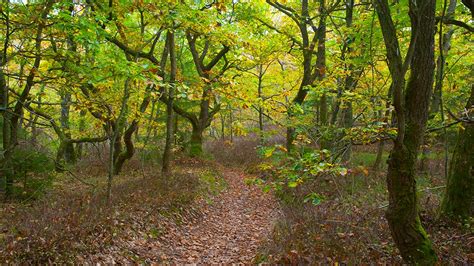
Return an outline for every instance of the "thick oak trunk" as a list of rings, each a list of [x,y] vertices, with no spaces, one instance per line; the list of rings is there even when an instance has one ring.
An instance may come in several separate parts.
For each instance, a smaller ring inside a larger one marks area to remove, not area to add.
[[[192,129],[192,133],[190,141],[190,149],[189,153],[191,157],[197,157],[202,155],[203,151],[202,145],[203,143],[203,130],[201,127],[195,126],[193,125]]]

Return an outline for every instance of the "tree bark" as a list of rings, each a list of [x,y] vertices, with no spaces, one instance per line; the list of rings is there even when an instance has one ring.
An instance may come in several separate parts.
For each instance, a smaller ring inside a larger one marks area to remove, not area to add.
[[[125,162],[131,158],[132,158],[135,152],[135,148],[133,142],[133,136],[134,132],[138,129],[138,121],[134,120],[125,131],[123,135],[123,141],[125,145],[125,149],[126,150],[122,151],[122,144],[120,135],[118,136],[114,150],[115,152],[114,171],[114,175],[118,175],[121,171]]]
[[[474,85],[472,85],[470,98],[466,106],[466,110],[468,110],[468,118],[471,122],[463,122],[459,130],[456,145],[454,149],[450,166],[445,193],[441,207],[441,214],[450,217],[455,220],[463,220],[468,218],[474,216],[474,122]]]
[[[66,87],[61,92],[61,110],[60,123],[64,133],[68,139],[71,139],[70,126],[69,124],[70,116],[71,94]],[[65,163],[70,164],[75,163],[77,159],[75,151],[74,144],[68,142],[64,144],[64,157]],[[77,53],[77,46],[71,34],[68,34],[67,39],[67,48],[70,53]],[[68,11],[70,12],[71,16],[74,16],[74,2],[72,2],[70,6]],[[78,61],[74,63],[79,63]]]
[[[319,0],[320,4],[319,11],[321,17],[319,25],[317,37],[318,41],[317,55],[315,67],[313,76],[315,80],[321,81],[325,78],[326,74],[326,48],[325,44],[326,38],[326,18],[327,14],[325,14],[327,11],[325,5],[325,0]],[[328,106],[328,98],[325,92],[319,99],[319,121],[321,126],[327,126],[329,121],[328,120],[328,115],[329,111]],[[330,142],[321,137],[320,146],[321,149],[325,149],[329,147],[329,143]]]
[[[381,140],[383,141],[380,141],[377,147],[377,152],[375,161],[373,167],[374,170],[377,171],[379,170],[382,163],[383,158],[383,154],[385,145],[385,141]]]
[[[452,19],[455,12],[457,1],[455,0],[449,0],[449,7],[443,7],[442,16],[439,29],[439,54],[436,63],[436,76],[434,90],[432,97],[429,118],[433,119],[439,112],[442,124],[445,122],[445,118],[443,109],[442,92],[445,70],[446,58],[451,46],[451,38],[454,32],[453,25],[447,25],[447,31],[444,31],[444,24],[442,21],[446,19]],[[428,162],[428,156],[430,151],[427,139],[426,142],[423,146],[421,158],[419,162],[419,172],[425,174]],[[446,129],[444,129],[445,159],[445,179],[448,175],[448,146],[446,133]]]
[[[220,116],[221,120],[221,140],[224,141],[225,141],[225,114],[221,112]]]
[[[262,89],[263,89],[263,84],[262,86],[263,78],[263,67],[261,63],[258,67],[259,72],[258,79],[258,85],[257,89],[258,97],[261,101],[259,106],[258,109],[258,115],[259,135],[260,145],[264,145],[265,140],[264,133],[264,110],[262,104],[263,106],[264,101]]]
[[[71,139],[71,133],[69,132],[70,128],[69,123],[70,110],[71,94],[68,92],[64,92],[61,96],[61,112],[60,121],[63,131],[67,138]],[[74,147],[73,143],[67,142],[59,144],[63,150],[57,152],[62,154],[61,158],[56,159],[64,160],[66,164],[72,164],[76,162],[76,156]]]
[[[111,122],[114,133],[117,129],[117,135],[115,139],[115,144],[113,150],[113,164],[114,162],[113,173],[114,175],[118,175],[121,171],[123,166],[126,161],[132,158],[135,153],[135,149],[133,141],[133,135],[138,129],[139,124],[139,120],[135,119],[129,124],[122,137],[122,132],[123,128],[120,128],[119,125],[121,119],[126,119],[125,117],[118,119],[126,114],[121,114],[117,120],[112,123]],[[140,106],[139,112],[144,113],[148,106],[151,100],[151,96],[150,92],[153,86],[148,85],[145,91],[145,95]],[[122,138],[123,140],[123,144],[125,144],[125,150],[123,150],[122,145]],[[124,97],[124,102],[129,100]],[[127,88],[126,92],[129,93]]]
[[[84,131],[86,127],[85,122],[85,118],[86,112],[85,110],[81,110],[80,113],[79,127],[79,131]],[[84,148],[85,144],[83,143],[77,143],[76,146],[76,156],[79,160],[80,159],[83,157],[84,153]]]
[[[196,70],[198,74],[203,80],[205,82],[200,102],[200,107],[198,115],[186,111],[182,109],[177,105],[173,104],[174,111],[188,120],[192,125],[193,129],[190,144],[190,155],[194,157],[202,154],[202,141],[203,131],[210,126],[213,118],[220,110],[220,104],[215,104],[212,110],[210,104],[213,97],[212,92],[212,80],[221,75],[229,68],[229,63],[225,56],[230,50],[229,46],[224,46],[206,65],[204,62],[208,52],[206,48],[200,54],[198,51],[196,45],[196,41],[199,35],[196,36],[187,31],[186,36]],[[224,65],[217,76],[211,78],[211,72],[220,61],[224,61]],[[159,100],[166,101],[163,96]]]
[[[350,130],[353,126],[353,113],[352,102],[350,99],[345,105],[343,112],[343,125],[346,130]],[[354,77],[354,66],[352,62],[349,62],[348,66],[346,67],[349,72],[345,78],[344,91],[352,91],[356,85],[357,81]],[[353,18],[354,0],[346,0],[346,25],[348,28],[352,28]],[[351,141],[349,140],[344,144],[346,148],[342,158],[344,162],[350,162],[352,153]],[[346,49],[349,56],[353,49],[351,45],[355,37],[349,35],[346,42]],[[346,54],[343,55],[346,57]]]
[[[435,0],[424,0],[410,3],[410,15],[412,27],[412,36],[408,54],[404,64],[402,61],[395,27],[391,18],[389,6],[387,0],[375,0],[374,5],[376,9],[384,38],[387,51],[387,55],[394,88],[394,104],[397,116],[398,133],[388,163],[387,181],[389,194],[389,205],[386,215],[393,238],[404,260],[411,264],[426,264],[431,265],[436,262],[437,258],[427,234],[421,225],[416,187],[416,171],[415,166],[420,145],[422,142],[428,116],[428,110],[434,75],[434,44],[435,22]],[[402,97],[403,93],[404,74],[409,62],[411,69],[409,81],[407,85],[405,98]]]
[[[229,103],[229,132],[230,142],[233,143],[234,136],[233,127],[234,122],[233,111],[232,107]]]
[[[190,143],[190,150],[189,152],[191,157],[197,157],[201,155],[203,151],[202,147],[203,141],[203,130],[201,127],[193,125],[192,128],[192,133]]]
[[[120,111],[117,118],[114,122],[109,121],[108,135],[109,139],[109,159],[107,185],[107,201],[110,205],[112,194],[112,189],[113,177],[119,173],[121,169],[117,172],[117,167],[121,168],[124,162],[118,163],[121,152],[121,134],[126,120],[126,116],[128,112],[128,102],[130,98],[131,94],[130,85],[131,80],[128,76],[124,83],[123,91],[123,95],[121,100],[121,104]],[[130,141],[133,133],[133,131],[128,132]],[[131,147],[133,152],[133,142]]]
[[[444,76],[444,67],[446,63],[446,56],[450,49],[451,45],[451,38],[454,32],[453,26],[449,25],[447,31],[443,34],[442,39],[442,43],[441,52],[437,59],[436,70],[436,80],[433,94],[431,104],[430,116],[433,117],[440,111],[440,107],[442,94],[442,88]],[[445,15],[446,19],[450,19],[454,16],[457,0],[449,0],[449,5],[447,11]],[[439,25],[444,25],[441,21]]]
[[[162,171],[163,174],[168,175],[170,174],[170,164],[172,153],[171,147],[172,149],[174,130],[174,115],[173,111],[174,97],[174,90],[177,68],[176,56],[175,45],[174,33],[169,31],[168,31],[167,35],[169,48],[168,49],[170,57],[170,86],[168,92],[167,110],[166,131],[166,140],[164,152],[163,156]]]

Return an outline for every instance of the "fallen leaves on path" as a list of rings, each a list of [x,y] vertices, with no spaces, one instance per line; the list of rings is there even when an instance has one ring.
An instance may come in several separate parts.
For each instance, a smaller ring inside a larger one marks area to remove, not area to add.
[[[166,237],[169,246],[164,246],[166,254],[164,258],[166,262],[177,263],[248,263],[252,261],[262,240],[267,239],[272,230],[272,226],[277,214],[275,207],[277,203],[273,200],[271,195],[262,193],[260,189],[254,186],[249,186],[244,183],[244,174],[235,171],[224,170],[224,176],[228,184],[228,188],[212,200],[211,204],[205,205],[202,210],[202,217],[184,225],[175,232],[171,231]]]
[[[128,230],[128,236],[113,240],[114,244],[95,254],[80,259],[85,262],[124,263],[132,262],[186,264],[245,263],[251,263],[263,241],[268,240],[279,212],[278,204],[270,193],[263,193],[258,187],[244,183],[245,176],[241,171],[219,167],[227,184],[226,188],[220,193],[212,197],[203,197],[198,200],[178,217],[159,217],[159,226],[153,229],[150,225],[132,226],[135,230]]]

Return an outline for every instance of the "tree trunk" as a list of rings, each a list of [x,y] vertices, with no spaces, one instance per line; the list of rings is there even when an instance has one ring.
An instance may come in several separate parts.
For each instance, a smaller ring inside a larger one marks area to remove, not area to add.
[[[133,136],[134,132],[138,129],[138,123],[135,119],[124,133],[123,138],[123,139],[125,146],[125,150],[121,152],[121,147],[120,134],[117,139],[120,144],[120,148],[119,149],[117,145],[114,150],[117,150],[116,157],[114,168],[114,175],[118,175],[121,171],[125,162],[126,161],[132,158],[135,152],[135,150],[133,140]]]
[[[6,161],[5,157],[5,153],[8,148],[9,150],[10,144],[9,142],[10,138],[10,133],[11,129],[10,122],[10,116],[8,112],[9,102],[8,85],[7,87],[5,76],[2,69],[0,69],[0,85],[1,93],[0,97],[2,110],[2,149],[3,155],[1,159],[2,161]],[[2,169],[5,170],[7,169]]]
[[[383,119],[385,129],[386,128],[390,127],[389,121],[390,115],[390,109],[391,103],[390,98],[392,98],[393,92],[393,83],[389,88],[387,95],[387,100],[385,104],[385,110],[386,108],[384,115],[380,110],[380,115]],[[384,149],[385,145],[385,141],[383,140],[381,141],[380,141],[378,145],[377,156],[373,167],[375,171],[379,170],[382,163]]]
[[[350,99],[346,104],[343,111],[344,115],[343,120],[343,125],[346,130],[350,130],[353,126],[353,111],[352,102]],[[357,81],[354,77],[354,65],[350,61],[347,67],[348,73],[345,78],[344,91],[352,91],[356,85]],[[348,28],[352,28],[353,18],[354,0],[346,0],[346,25]],[[350,162],[351,158],[352,148],[352,141],[348,140],[345,144],[346,149],[343,155],[342,160],[345,162]],[[350,57],[350,53],[352,52],[353,48],[351,47],[354,37],[349,34],[346,46],[348,56]],[[346,52],[343,55],[344,59],[346,56]]]
[[[325,14],[326,10],[324,6],[326,0],[320,0],[320,5],[319,12],[321,16],[319,25],[319,29],[311,42],[310,40],[307,28],[307,23],[306,19],[310,17],[309,15],[308,0],[303,0],[301,3],[301,21],[299,21],[298,26],[300,30],[302,41],[302,45],[301,50],[303,58],[303,75],[299,89],[295,97],[292,102],[293,105],[302,105],[308,93],[308,87],[312,85],[315,79],[324,76],[325,68],[319,66],[325,66],[325,60],[324,56],[325,48],[325,40],[326,28],[325,21],[327,14]],[[288,152],[292,152],[296,131],[293,124],[293,120],[295,115],[291,105],[288,109],[288,118],[289,124],[287,127],[286,143]],[[317,44],[318,47],[316,63],[314,67],[312,62],[314,50]],[[268,1],[266,2],[284,13],[287,11],[278,6]]]
[[[107,186],[107,203],[110,204],[112,196],[112,189],[113,177],[120,172],[123,162],[118,163],[121,152],[121,134],[126,120],[126,116],[128,112],[128,102],[130,98],[131,93],[130,86],[130,78],[126,78],[124,85],[122,98],[121,103],[120,111],[118,116],[115,121],[110,123],[108,130],[109,144],[109,158]],[[130,152],[131,152],[132,156],[134,151],[133,147],[133,143],[131,139],[133,133],[135,129],[131,130],[127,130],[125,134],[129,136],[124,137],[127,149],[131,148]],[[125,151],[125,156],[128,156],[129,151]],[[127,138],[131,142],[127,143]],[[127,145],[131,143],[131,147]],[[133,128],[130,125],[129,129]],[[120,169],[116,170],[117,166]]]
[[[65,135],[69,139],[71,139],[70,126],[70,117],[71,93],[66,88],[60,91],[61,95],[61,113],[60,120],[61,126]],[[65,163],[69,164],[73,164],[77,161],[74,144],[70,142],[66,142],[64,150],[64,159]],[[68,51],[72,54],[77,53],[77,46],[72,35],[69,34],[67,37],[67,47]],[[68,10],[73,17],[74,15],[74,3],[72,0]],[[79,61],[74,63],[79,64]]]
[[[9,163],[11,159],[6,157],[10,154],[6,151],[11,147],[9,142],[10,138],[10,119],[8,111],[7,113],[8,105],[8,89],[3,71],[3,69],[0,69],[0,83],[1,95],[2,116],[2,157],[0,158],[2,169],[0,169],[2,175],[5,179],[5,183],[1,184],[2,188],[5,192],[5,199],[7,199],[11,193],[11,185],[12,183]]]
[[[293,142],[295,138],[295,134],[296,132],[294,127],[287,127],[286,143],[286,147],[288,151],[289,152],[290,152],[294,145]]]
[[[324,127],[328,125],[328,110],[327,95],[323,94],[320,99],[319,104],[319,112],[320,118],[319,116],[320,125]],[[330,141],[324,137],[320,137],[320,149],[329,149],[330,147]]]
[[[352,129],[353,123],[353,115],[352,102],[348,101],[345,107],[343,112],[344,114],[343,124],[345,129],[348,130]],[[352,144],[351,140],[348,140],[345,144],[345,149],[346,149],[343,155],[342,160],[345,162],[350,162],[352,153]]]
[[[115,140],[113,142],[113,150],[111,150],[113,163],[114,163],[114,168],[117,164],[115,163],[117,162],[119,157],[122,152],[123,147],[122,144],[122,132],[118,131],[115,133],[116,130],[119,130],[116,122],[115,121],[115,126],[112,127],[114,132],[114,134],[116,134]],[[117,170],[114,169],[114,174],[118,174]]]
[[[40,116],[36,115],[30,120],[31,124],[31,142],[34,147],[37,143],[37,139],[39,132],[36,126],[36,122],[37,122],[39,117]],[[38,101],[37,108],[40,109],[41,107],[42,100],[42,96],[41,95],[44,91],[45,86],[43,85],[40,90],[40,94],[38,97]]]
[[[416,171],[415,167],[420,145],[422,142],[428,116],[429,102],[433,84],[434,68],[435,0],[424,0],[410,3],[410,14],[412,29],[410,48],[407,56],[411,66],[410,78],[406,88],[405,98],[403,98],[404,76],[407,65],[402,62],[396,31],[390,12],[388,1],[384,0],[375,0],[374,5],[376,9],[384,38],[394,90],[394,104],[397,116],[398,133],[388,163],[387,181],[389,196],[389,205],[386,214],[393,238],[404,260],[410,264],[421,264],[432,265],[436,262],[437,258],[432,246],[431,242],[421,224],[418,209],[418,198],[416,188]],[[410,56],[412,51],[414,56]]]
[[[221,122],[221,140],[224,141],[225,141],[225,114],[221,112],[220,114]]]
[[[233,143],[234,134],[233,129],[234,118],[233,115],[233,110],[231,105],[229,105],[230,108],[229,109],[230,113],[229,111],[229,132],[230,142]]]
[[[445,25],[441,21],[439,31],[439,54],[436,63],[436,75],[434,91],[432,97],[429,118],[433,119],[439,112],[442,124],[445,121],[444,112],[442,108],[442,92],[445,70],[446,58],[451,46],[451,40],[454,30],[452,25]],[[428,158],[430,151],[428,143],[423,146],[421,158],[419,165],[419,173],[426,173],[428,161]],[[443,10],[442,17],[448,19],[452,19],[454,15],[456,7],[456,0],[449,0],[449,5],[446,10]],[[448,173],[448,152],[446,130],[444,130],[445,150],[445,176],[447,179]],[[446,32],[444,32],[444,26],[448,27]]]
[[[435,0],[425,0],[419,3],[422,8],[415,9],[410,5],[410,15],[412,19],[413,34],[418,34],[414,51],[414,56],[411,63],[411,74],[406,90],[405,109],[396,111],[405,113],[405,131],[397,134],[404,134],[402,138],[398,138],[390,155],[387,177],[389,196],[389,206],[386,215],[394,239],[405,261],[409,263],[422,264],[433,264],[437,258],[430,241],[420,222],[418,200],[416,188],[416,164],[419,148],[422,142],[428,116],[428,109],[434,73],[434,44],[435,22]]]
[[[202,145],[203,143],[203,130],[201,127],[193,125],[192,128],[192,133],[190,143],[190,152],[189,152],[191,157],[198,157],[202,155],[203,151]]]
[[[455,146],[450,166],[446,189],[441,208],[441,214],[452,218],[462,220],[474,216],[474,123],[464,122],[459,130],[456,146]],[[470,120],[474,121],[474,85],[472,85],[470,98],[466,107],[469,112]]]
[[[168,49],[170,56],[170,65],[171,69],[170,74],[170,82],[171,86],[169,88],[167,106],[166,134],[166,140],[164,152],[163,156],[162,171],[163,174],[168,175],[170,174],[170,164],[172,153],[171,147],[172,149],[174,130],[173,131],[174,124],[173,113],[174,95],[174,91],[175,81],[177,69],[176,57],[175,46],[174,33],[168,31],[167,35],[169,48]]]
[[[113,150],[113,174],[117,175],[121,172],[124,162],[132,158],[135,153],[135,149],[133,141],[133,135],[138,129],[139,121],[135,119],[130,124],[123,134],[123,141],[125,145],[125,151],[122,150],[122,135],[123,125],[126,121],[127,103],[130,96],[130,92],[128,88],[128,80],[125,85],[123,102],[122,103],[122,108],[118,118],[112,125],[114,137],[115,142]],[[139,112],[143,113],[147,108],[151,99],[150,96],[151,85],[148,85],[145,91],[146,94],[140,106]]]
[[[318,31],[318,42],[317,57],[315,67],[315,71],[318,75],[313,75],[318,81],[322,81],[326,75],[326,48],[325,44],[326,38],[326,16],[329,14],[325,14],[327,11],[325,7],[325,0],[320,0],[319,14],[321,14],[321,18]],[[321,97],[319,101],[319,121],[321,126],[327,126],[329,121],[328,120],[328,112],[329,114],[328,105],[328,98],[325,92]],[[323,149],[328,148],[330,142],[321,137],[320,148]]]
[[[182,139],[180,137],[179,130],[178,132],[179,126],[179,116],[175,114],[174,117],[173,127],[174,139],[174,145],[176,146],[180,144]]]
[[[446,56],[450,49],[451,45],[451,38],[454,32],[452,25],[448,25],[448,29],[442,36],[442,43],[441,52],[437,59],[436,77],[436,81],[434,91],[432,98],[431,105],[430,116],[433,117],[440,111],[440,107],[442,94],[442,88],[444,76],[444,67],[446,63]],[[450,0],[445,17],[446,19],[453,18],[456,7],[456,0]],[[443,23],[440,23],[441,27],[443,27]]]
[[[85,110],[81,110],[80,113],[80,118],[79,125],[78,127],[80,132],[84,131],[86,127],[85,122],[85,118],[86,112]],[[83,157],[84,153],[84,148],[85,144],[83,143],[77,143],[76,146],[76,155],[77,159],[81,159]]]
[[[55,170],[58,172],[63,172],[65,169],[65,156],[67,148],[73,144],[69,142],[68,139],[61,139],[61,137],[59,141],[60,141],[58,149],[56,153],[55,166]]]
[[[382,163],[384,147],[385,145],[385,140],[384,142],[383,140],[379,142],[377,149],[377,153],[375,161],[373,167],[374,170],[377,171],[379,170]]]
[[[259,72],[258,77],[258,85],[257,89],[258,97],[260,100],[260,104],[258,108],[258,115],[259,135],[260,145],[264,145],[265,140],[264,137],[264,112],[263,105],[264,101],[262,89],[263,89],[263,84],[262,86],[264,72],[263,70],[263,66],[261,63],[258,67]]]

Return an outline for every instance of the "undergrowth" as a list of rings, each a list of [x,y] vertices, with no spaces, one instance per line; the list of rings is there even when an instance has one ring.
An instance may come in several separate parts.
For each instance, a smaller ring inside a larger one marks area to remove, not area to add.
[[[346,176],[322,175],[294,187],[283,186],[283,190],[275,194],[279,200],[282,212],[282,216],[276,222],[272,235],[254,261],[260,262],[284,264],[343,263],[353,264],[380,263],[400,264],[403,262],[393,242],[385,217],[385,211],[388,206],[388,198],[385,179],[385,172],[374,171],[370,168],[374,158],[368,151],[355,149],[353,157],[363,156],[355,159]],[[420,198],[421,219],[436,247],[442,263],[468,264],[473,261],[470,252],[469,239],[472,239],[472,231],[464,225],[448,223],[442,220],[436,220],[444,185],[441,172],[434,175],[421,175],[416,179]],[[322,200],[315,205],[305,200],[310,193],[316,193]],[[261,178],[269,180],[273,178],[267,170],[260,173]],[[429,169],[432,173],[436,169]],[[429,162],[435,164],[440,162]]]

